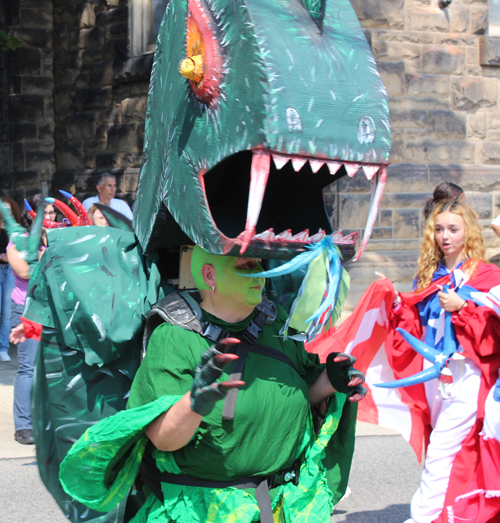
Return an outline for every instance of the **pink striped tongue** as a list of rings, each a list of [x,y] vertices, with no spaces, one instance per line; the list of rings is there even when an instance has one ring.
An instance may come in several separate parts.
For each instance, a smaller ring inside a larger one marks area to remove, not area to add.
[[[262,151],[253,151],[251,167],[251,177],[249,194],[247,212],[247,216],[240,254],[244,253],[256,231],[256,226],[261,209],[267,183],[269,175],[271,158],[269,154]]]

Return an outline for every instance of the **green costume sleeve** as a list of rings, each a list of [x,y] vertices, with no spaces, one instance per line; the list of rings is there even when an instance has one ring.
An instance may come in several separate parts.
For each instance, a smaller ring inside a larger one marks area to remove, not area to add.
[[[82,503],[97,510],[108,511],[125,497],[135,478],[147,441],[143,431],[145,426],[180,398],[173,396],[166,396],[142,407],[123,411],[89,428],[68,454],[61,467],[61,482],[66,492]],[[276,523],[322,523],[329,521],[334,502],[338,500],[342,493],[331,491],[327,482],[323,463],[326,448],[340,426],[346,395],[338,394],[332,398],[325,422],[317,438],[313,436],[310,425],[304,434],[305,452],[298,485],[286,484],[275,490],[272,504]],[[162,505],[154,495],[150,495],[134,519],[134,523],[164,523],[171,520],[181,523],[203,522],[220,523],[250,523],[258,519],[258,509],[254,497],[247,491],[234,488],[214,489],[167,484],[161,484],[166,501]],[[336,482],[341,483],[345,476]]]
[[[93,509],[104,512],[110,511],[122,500],[126,497],[134,481],[148,441],[143,428],[180,399],[176,396],[165,396],[152,403],[130,411],[122,411],[87,430],[69,452],[61,465],[60,480],[65,491],[78,501]]]
[[[196,333],[185,331],[178,327],[174,327],[168,324],[161,324],[153,333],[150,339],[145,357],[138,371],[133,384],[127,408],[135,408],[151,402],[164,395],[183,395],[189,391],[193,380],[194,370],[200,360],[199,353],[204,351],[211,344]]]

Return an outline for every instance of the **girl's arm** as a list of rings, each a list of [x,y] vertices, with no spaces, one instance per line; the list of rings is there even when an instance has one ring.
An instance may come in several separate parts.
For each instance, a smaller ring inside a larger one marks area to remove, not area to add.
[[[28,263],[22,258],[20,253],[14,245],[11,245],[7,250],[7,259],[12,268],[21,278],[25,279],[29,279],[30,275],[30,268]]]

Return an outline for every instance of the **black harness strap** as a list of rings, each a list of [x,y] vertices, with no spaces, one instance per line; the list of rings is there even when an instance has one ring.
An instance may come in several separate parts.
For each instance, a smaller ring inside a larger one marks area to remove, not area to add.
[[[192,476],[185,474],[176,474],[160,471],[150,453],[146,451],[141,462],[139,471],[140,479],[153,493],[164,504],[164,496],[161,487],[161,483],[167,483],[186,486],[208,488],[224,488],[233,487],[241,489],[255,488],[255,495],[260,512],[260,523],[273,523],[273,516],[269,491],[272,488],[288,483],[298,484],[300,466],[300,462],[298,459],[291,468],[270,476],[246,476],[227,481],[223,481],[209,480]]]
[[[228,332],[220,327],[209,322],[202,321],[202,313],[198,304],[199,294],[186,292],[174,292],[154,305],[153,309],[146,314],[146,326],[143,339],[143,357],[152,332],[163,322],[178,326],[186,330],[193,331],[216,343],[230,336]],[[247,356],[249,350],[283,361],[296,370],[290,359],[281,352],[271,348],[260,346],[260,349],[254,349],[249,347],[257,347],[255,343],[265,324],[273,324],[277,314],[276,306],[264,296],[262,302],[256,307],[254,317],[241,336],[242,340],[235,353],[240,357],[233,365],[230,380],[240,380],[243,372]],[[238,393],[238,387],[227,392],[224,404],[223,413],[223,420],[233,420]]]
[[[262,355],[274,358],[287,364],[299,374],[292,360],[287,355],[280,351],[269,347],[257,344],[250,344],[248,341],[244,340],[234,348],[227,351],[235,354],[240,357],[232,365],[232,369],[229,380],[241,380],[248,353],[253,352]],[[225,398],[222,416],[224,420],[234,420],[235,409],[239,388],[233,388],[228,391]]]

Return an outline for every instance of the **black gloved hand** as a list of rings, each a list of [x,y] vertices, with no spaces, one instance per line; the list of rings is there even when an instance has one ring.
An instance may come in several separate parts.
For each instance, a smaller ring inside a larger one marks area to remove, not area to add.
[[[223,353],[227,346],[232,344],[239,343],[238,339],[228,338],[221,341],[216,345],[209,348],[202,356],[200,364],[196,367],[194,379],[191,389],[191,408],[194,412],[203,416],[210,414],[216,402],[224,398],[229,389],[242,386],[246,383],[242,381],[229,381],[218,383],[216,381],[222,374],[224,366],[239,358],[236,355]]]
[[[333,387],[339,392],[346,394],[352,402],[357,402],[364,398],[368,391],[362,385],[365,381],[363,373],[353,367],[356,361],[355,357],[348,354],[335,352],[328,355],[326,363],[326,369],[329,380]]]

